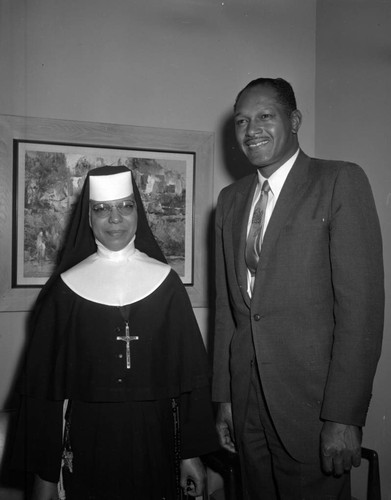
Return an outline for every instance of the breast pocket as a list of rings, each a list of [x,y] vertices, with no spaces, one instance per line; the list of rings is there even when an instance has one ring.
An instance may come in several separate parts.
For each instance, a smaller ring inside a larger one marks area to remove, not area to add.
[[[329,225],[328,220],[324,217],[320,218],[315,220],[299,220],[289,223],[285,225],[283,230],[287,235],[291,234],[295,235],[303,233],[313,233],[322,232],[329,233]]]
[[[329,234],[329,227],[327,222],[319,221],[299,221],[287,225],[282,229],[278,238],[271,258],[268,263],[269,271],[272,267],[274,280],[278,278],[284,285],[284,294],[294,297],[298,294],[308,299],[315,300],[324,295],[324,291],[329,289],[331,277]]]

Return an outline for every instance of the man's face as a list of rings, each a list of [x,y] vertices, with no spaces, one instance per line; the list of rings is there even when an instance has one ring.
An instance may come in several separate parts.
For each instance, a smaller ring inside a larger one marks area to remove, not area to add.
[[[124,248],[131,240],[136,232],[138,219],[136,203],[132,194],[131,196],[121,199],[101,202],[90,200],[90,222],[95,238],[103,244],[108,249],[114,251],[118,251]]]
[[[296,151],[298,147],[297,132],[301,123],[301,114],[297,109],[289,117],[281,104],[277,100],[274,89],[261,85],[242,92],[235,109],[235,123],[236,137],[240,147],[251,163],[260,170],[264,177],[268,177],[287,161]]]

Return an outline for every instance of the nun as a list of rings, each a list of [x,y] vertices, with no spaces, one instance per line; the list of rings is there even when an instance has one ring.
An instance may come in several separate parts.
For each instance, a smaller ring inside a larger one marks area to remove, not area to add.
[[[58,267],[41,291],[32,314],[24,374],[21,386],[21,407],[15,443],[14,462],[34,475],[33,500],[53,500],[58,498],[88,500],[173,500],[179,497],[180,488],[193,497],[202,493],[206,473],[199,457],[218,448],[209,390],[210,371],[206,352],[187,293],[180,279],[167,263],[149,227],[139,193],[127,167],[100,167],[88,172],[70,227]]]

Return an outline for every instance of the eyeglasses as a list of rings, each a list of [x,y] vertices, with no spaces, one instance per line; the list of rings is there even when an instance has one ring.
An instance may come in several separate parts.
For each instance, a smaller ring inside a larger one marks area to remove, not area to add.
[[[125,200],[118,203],[110,204],[102,202],[100,203],[96,203],[92,205],[92,210],[97,217],[101,218],[105,218],[109,216],[115,207],[120,215],[126,216],[131,214],[135,206],[135,202],[131,200]]]

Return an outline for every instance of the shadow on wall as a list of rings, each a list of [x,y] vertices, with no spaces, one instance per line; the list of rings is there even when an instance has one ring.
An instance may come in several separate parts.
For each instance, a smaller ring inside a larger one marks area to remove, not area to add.
[[[232,110],[228,110],[222,120],[220,130],[216,133],[217,141],[216,148],[220,149],[224,168],[231,178],[231,183],[247,175],[254,173],[254,168],[249,162],[238,146],[235,134],[233,115]],[[207,226],[208,236],[208,256],[207,260],[208,266],[208,285],[208,299],[209,309],[207,335],[208,342],[207,347],[210,360],[212,363],[213,357],[214,329],[214,321],[215,275],[215,258],[214,235],[214,228],[215,210],[213,209],[210,214]]]
[[[19,355],[15,369],[12,381],[7,394],[5,398],[4,409],[12,411],[18,409],[20,404],[20,396],[22,381],[22,376],[28,342],[29,334],[29,326],[33,311],[31,311],[26,315],[26,319],[24,325],[24,344],[22,349]]]
[[[232,111],[228,111],[223,119],[221,127],[220,142],[219,146],[222,152],[223,161],[223,165],[232,178],[233,182],[247,175],[254,173],[254,168],[247,159],[240,149],[236,140],[234,123]]]

